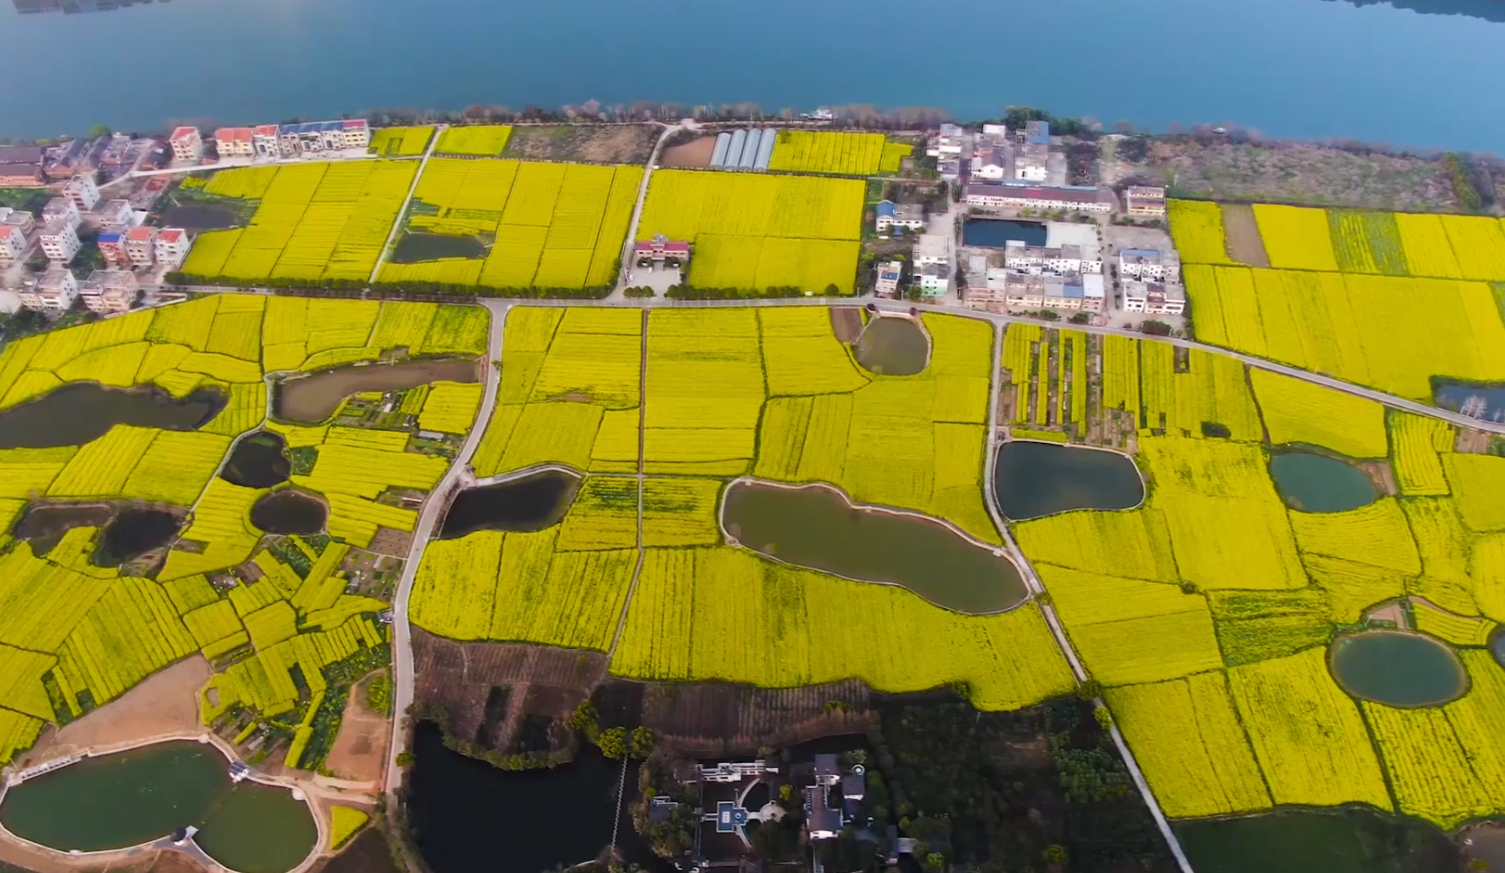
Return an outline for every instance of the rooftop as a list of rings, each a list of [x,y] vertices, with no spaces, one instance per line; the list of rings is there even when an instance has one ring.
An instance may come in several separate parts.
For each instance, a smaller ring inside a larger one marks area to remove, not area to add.
[[[18,226],[7,224],[0,224],[0,239],[8,238],[14,235],[19,237],[24,238],[24,234]]]
[[[199,136],[200,132],[197,128],[189,126],[180,126],[173,131],[170,137],[171,141],[176,142],[189,140]]]
[[[253,129],[253,134],[259,136],[276,136],[280,128],[275,124],[264,124],[258,125]]]
[[[98,238],[97,242],[102,245],[111,244],[118,244],[124,241],[125,234],[116,231],[101,233]]]
[[[166,242],[176,242],[180,241],[184,238],[185,232],[183,229],[175,228],[169,228],[161,231],[158,236],[158,240]]]
[[[125,238],[129,241],[136,242],[150,242],[155,238],[157,229],[147,226],[133,228],[128,231]]]

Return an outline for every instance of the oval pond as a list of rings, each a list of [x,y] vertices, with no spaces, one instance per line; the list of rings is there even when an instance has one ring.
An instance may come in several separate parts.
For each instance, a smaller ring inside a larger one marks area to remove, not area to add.
[[[396,246],[390,259],[391,263],[406,264],[443,259],[477,259],[485,257],[486,247],[480,240],[474,237],[462,235],[411,232],[403,235]]]
[[[856,359],[864,368],[876,374],[903,376],[921,373],[928,364],[930,349],[929,338],[916,321],[907,317],[874,317],[864,329],[855,346]]]
[[[85,759],[11,788],[0,803],[0,823],[17,836],[63,851],[98,851],[125,848],[165,837],[190,824],[201,829],[195,841],[218,861],[242,873],[281,873],[299,865],[314,847],[318,831],[307,806],[287,790],[250,782],[232,783],[228,775],[229,761],[212,745],[175,740],[117,754]]]
[[[94,383],[73,383],[0,413],[0,449],[25,448],[47,448],[82,445],[103,436],[113,425],[120,424],[180,431],[196,430],[209,422],[225,406],[226,398],[221,392],[206,389],[196,390],[179,401],[158,387],[125,389],[107,388]]]
[[[323,532],[328,514],[328,507],[320,498],[299,490],[288,488],[265,495],[258,499],[251,509],[250,518],[254,526],[267,533],[309,535]]]
[[[257,488],[269,488],[287,480],[291,470],[290,460],[285,453],[285,441],[279,434],[262,431],[241,439],[236,445],[220,474],[221,478],[239,486]]]
[[[307,424],[321,424],[337,411],[346,398],[363,392],[400,390],[438,381],[472,383],[477,380],[476,365],[472,359],[436,361],[417,361],[399,364],[352,365],[279,381],[275,387],[273,408],[276,416],[284,420]]]
[[[748,548],[780,561],[853,579],[899,585],[936,604],[962,613],[983,614],[1005,610],[1023,601],[1028,594],[1017,568],[1007,557],[967,539],[938,521],[851,504],[843,493],[824,485],[790,487],[740,480],[726,490],[723,520],[726,531]]]
[[[455,496],[444,516],[438,536],[442,539],[458,538],[482,530],[519,532],[540,531],[558,523],[570,506],[582,481],[578,475],[559,470],[548,470],[500,484],[464,489]]]
[[[176,513],[163,509],[141,508],[127,508],[118,513],[103,530],[94,562],[101,567],[114,567],[168,544],[178,532],[182,524],[182,518]]]
[[[1338,512],[1356,509],[1374,502],[1379,497],[1374,484],[1361,468],[1333,457],[1307,451],[1281,451],[1271,455],[1269,469],[1279,494],[1290,508],[1306,512]]]
[[[1140,504],[1145,496],[1144,484],[1136,465],[1130,457],[1111,451],[1035,441],[1010,441],[999,447],[994,473],[993,487],[1001,510],[1008,519],[1023,520],[1079,509],[1112,510],[1130,509]]]
[[[1467,672],[1452,650],[1431,638],[1407,632],[1379,630],[1341,636],[1332,644],[1330,659],[1331,669],[1338,683],[1353,696],[1397,707],[1419,707],[1439,705],[1463,696],[1468,686]]]

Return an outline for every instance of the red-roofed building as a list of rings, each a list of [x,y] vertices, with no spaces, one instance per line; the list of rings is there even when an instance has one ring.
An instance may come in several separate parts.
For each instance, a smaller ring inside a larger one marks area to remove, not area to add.
[[[342,121],[342,135],[345,148],[365,148],[369,145],[370,139],[369,125],[365,119],[348,119]]]
[[[127,257],[132,265],[140,267],[150,267],[154,262],[157,233],[156,228],[148,226],[132,228],[125,234],[124,249]]]
[[[241,157],[251,157],[255,155],[255,149],[253,145],[253,129],[248,127],[237,127],[235,128],[221,128],[215,131],[214,137],[218,153],[220,158]]]
[[[281,156],[279,141],[279,127],[275,124],[257,125],[252,131],[252,137],[253,151],[257,156],[265,158],[277,158]]]
[[[170,137],[170,143],[175,159],[181,161],[197,161],[202,158],[203,150],[203,144],[200,132],[197,128],[189,126],[180,126],[174,130]]]
[[[20,227],[13,225],[0,224],[0,265],[7,265],[20,260],[27,247],[26,234]]]
[[[186,230],[179,228],[168,228],[160,231],[157,235],[155,246],[155,254],[157,262],[165,265],[170,269],[175,269],[181,265],[186,258],[191,246],[191,240]]]
[[[650,261],[655,263],[664,262],[671,259],[675,260],[681,265],[687,264],[691,256],[691,247],[688,242],[668,240],[664,234],[655,234],[650,241],[636,241],[634,248],[634,258],[639,263]]]

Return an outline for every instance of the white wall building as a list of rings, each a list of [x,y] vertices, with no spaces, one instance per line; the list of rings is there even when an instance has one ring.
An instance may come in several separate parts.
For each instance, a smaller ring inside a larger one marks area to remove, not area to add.
[[[126,230],[135,225],[135,214],[128,200],[120,199],[112,199],[97,204],[96,209],[89,214],[90,223],[103,232]]]
[[[1015,271],[1036,275],[1053,274],[1101,274],[1102,262],[1098,253],[1094,248],[1074,245],[1066,245],[1056,248],[1017,245],[1006,245],[1004,256],[1004,266]]]
[[[875,206],[875,228],[878,233],[889,233],[895,226],[911,230],[923,230],[926,225],[926,215],[924,206],[919,204],[895,204],[891,201],[882,200]]]
[[[134,303],[139,293],[138,281],[134,273],[127,269],[95,270],[79,287],[78,296],[89,310],[99,313],[124,312],[129,310]]]
[[[72,260],[80,251],[82,244],[77,234],[76,226],[64,219],[54,219],[43,228],[39,237],[40,246],[48,258],[58,264],[64,264]]]
[[[66,221],[71,227],[76,228],[82,223],[82,215],[74,201],[66,197],[54,197],[43,207],[42,220],[45,225],[59,220]]]
[[[950,267],[948,263],[928,263],[917,268],[913,277],[913,284],[921,290],[926,296],[940,296],[948,292],[950,288]]]
[[[71,178],[65,185],[63,189],[63,195],[72,200],[80,212],[92,211],[101,198],[100,191],[92,173],[81,173]]]
[[[148,225],[131,229],[126,235],[124,243],[125,254],[133,266],[140,267],[148,267],[153,265],[155,257],[155,245],[157,238],[157,229]]]
[[[913,248],[913,264],[917,269],[929,265],[949,265],[951,258],[951,239],[948,235],[934,234],[923,234],[918,239]]]
[[[78,296],[79,286],[76,278],[70,270],[59,264],[54,264],[38,278],[35,284],[21,290],[19,294],[22,304],[28,308],[47,311],[61,312],[70,309]]]
[[[875,285],[875,292],[876,296],[891,298],[896,296],[904,265],[901,261],[895,260],[878,264],[877,269],[877,277]]]
[[[167,228],[160,231],[157,235],[155,243],[154,255],[158,263],[166,265],[170,269],[175,269],[181,265],[186,258],[191,246],[191,241],[186,230],[179,228]]]
[[[180,126],[174,130],[170,137],[169,142],[176,160],[186,162],[197,162],[201,160],[203,153],[203,146],[201,134],[197,128],[189,126]]]
[[[1166,213],[1166,191],[1164,187],[1146,186],[1131,186],[1125,190],[1125,213],[1133,217],[1147,217],[1151,218],[1164,217]]]
[[[21,259],[27,247],[26,234],[18,227],[11,225],[0,224],[0,265],[8,265]]]
[[[1057,187],[1001,184],[971,184],[966,186],[964,200],[968,206],[1020,209],[1033,209],[1045,211],[1073,211],[1107,213],[1113,211],[1113,200],[1098,188],[1066,186]]]
[[[1179,283],[1181,273],[1178,253],[1147,249],[1123,249],[1119,255],[1119,278],[1132,280]]]
[[[1125,312],[1139,312],[1151,314],[1182,315],[1185,310],[1185,292],[1181,285],[1130,280],[1122,282],[1124,308]]]

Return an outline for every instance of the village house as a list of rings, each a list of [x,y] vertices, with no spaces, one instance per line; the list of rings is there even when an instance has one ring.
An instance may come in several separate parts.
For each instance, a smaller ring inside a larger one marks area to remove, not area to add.
[[[63,195],[72,201],[80,212],[87,212],[94,209],[96,205],[100,200],[101,194],[92,173],[87,173],[74,176],[65,185],[63,189]]]
[[[153,254],[157,262],[166,266],[171,270],[181,265],[186,258],[191,246],[191,240],[186,230],[179,228],[166,228],[157,233],[155,241]]]
[[[87,215],[88,223],[102,231],[119,231],[131,228],[135,223],[135,214],[128,200],[120,199],[111,199],[98,204],[95,210]]]
[[[94,270],[87,279],[79,285],[78,296],[89,310],[97,313],[126,312],[131,308],[140,293],[136,275],[127,269]]]
[[[44,207],[42,213],[42,222],[46,224],[56,221],[63,221],[76,229],[82,222],[81,212],[73,201],[65,197],[53,197]]]
[[[1185,311],[1186,300],[1184,290],[1180,285],[1130,280],[1122,282],[1123,307],[1125,312],[1172,315],[1182,315]]]
[[[26,234],[17,226],[5,224],[0,224],[0,266],[8,265],[21,259],[27,247]]]
[[[1166,217],[1166,191],[1163,187],[1143,186],[1131,186],[1125,190],[1125,213],[1132,217],[1161,218]]]
[[[233,128],[220,128],[215,131],[214,138],[218,154],[221,159],[239,157],[252,157],[257,153],[253,143],[253,130],[249,127],[235,127]]]
[[[923,230],[926,224],[925,207],[920,204],[896,204],[888,200],[880,200],[875,207],[875,230],[880,234],[890,232],[892,228],[899,227],[912,231]]]
[[[169,142],[175,159],[182,162],[197,162],[201,160],[203,153],[203,144],[201,134],[197,128],[189,126],[180,126],[174,130],[169,138]]]
[[[896,296],[904,265],[901,261],[895,260],[881,263],[877,267],[877,277],[874,290],[875,296],[891,298]]]
[[[155,245],[157,238],[157,229],[149,226],[142,226],[130,229],[125,235],[124,250],[127,258],[132,265],[138,267],[148,267],[153,265],[155,257]]]
[[[41,311],[62,312],[70,309],[78,296],[79,286],[75,275],[63,265],[55,263],[32,284],[21,289],[19,295],[22,304],[28,308]]]
[[[1096,187],[1074,186],[1034,186],[1015,184],[970,184],[965,187],[964,199],[967,206],[1053,211],[1112,212],[1114,205],[1110,193]]]
[[[120,267],[129,263],[129,257],[125,248],[125,233],[121,231],[112,231],[99,234],[97,245],[104,260],[111,266]]]
[[[1178,253],[1147,249],[1124,249],[1119,252],[1119,278],[1124,279],[1176,283],[1180,282],[1180,262]]]
[[[1069,244],[1056,248],[1021,245],[1006,245],[1004,252],[1004,266],[1011,270],[1033,275],[1100,274],[1102,270],[1102,262],[1096,248]]]
[[[39,244],[45,255],[55,263],[62,264],[71,261],[83,247],[76,230],[77,225],[63,218],[58,218],[46,223],[39,236]]]

